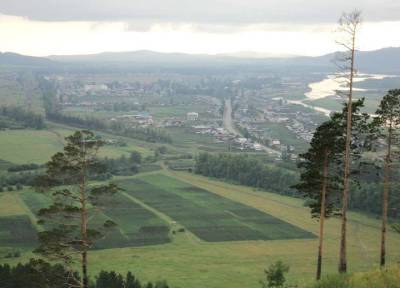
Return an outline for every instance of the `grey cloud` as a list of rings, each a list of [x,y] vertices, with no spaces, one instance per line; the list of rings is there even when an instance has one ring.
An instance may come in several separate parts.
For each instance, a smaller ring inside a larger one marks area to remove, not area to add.
[[[129,22],[128,29],[146,30],[153,23],[163,22],[182,23],[197,23],[201,29],[210,25],[220,25],[222,30],[225,26],[257,24],[258,23],[287,23],[291,24],[302,23],[306,24],[317,23],[334,23],[343,11],[349,11],[355,8],[363,10],[364,18],[369,21],[387,21],[400,20],[400,0],[395,0],[0,0],[0,13],[10,15],[22,16],[33,20],[52,21],[125,21]]]

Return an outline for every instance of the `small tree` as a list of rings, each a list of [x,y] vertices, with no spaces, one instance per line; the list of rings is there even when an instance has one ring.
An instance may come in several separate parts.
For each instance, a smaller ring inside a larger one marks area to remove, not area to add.
[[[141,164],[142,160],[142,157],[140,153],[136,151],[134,151],[130,153],[130,161],[136,164]]]
[[[400,125],[400,89],[396,89],[394,90],[390,90],[383,98],[376,113],[377,117],[373,119],[376,125],[383,128],[383,132],[380,136],[386,140],[387,146],[384,161],[383,198],[382,196],[382,225],[381,238],[380,261],[382,268],[385,264],[386,248],[386,243],[387,221],[388,215],[389,197],[393,156],[393,149],[399,137],[398,129],[396,130]]]
[[[40,224],[45,224],[45,230],[39,233],[40,245],[36,252],[51,259],[58,261],[69,267],[78,260],[81,265],[81,279],[75,279],[78,287],[88,288],[88,251],[94,245],[95,241],[103,236],[107,228],[112,227],[116,224],[109,220],[102,222],[93,220],[101,207],[110,202],[108,198],[118,191],[118,187],[112,184],[89,186],[89,177],[101,172],[102,168],[97,159],[97,153],[103,142],[95,138],[92,132],[84,130],[77,132],[66,138],[66,144],[63,152],[56,153],[47,164],[46,174],[37,179],[36,185],[39,191],[48,193],[53,202],[49,207],[39,210],[38,215]]]
[[[285,264],[281,261],[278,261],[271,265],[270,265],[268,269],[264,270],[265,273],[266,281],[261,281],[262,287],[265,288],[275,288],[284,287],[284,285],[286,281],[285,274],[289,272],[289,266]]]

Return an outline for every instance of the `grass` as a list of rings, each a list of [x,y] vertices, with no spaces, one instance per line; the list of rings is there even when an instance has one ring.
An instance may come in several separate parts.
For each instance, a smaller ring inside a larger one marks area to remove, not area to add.
[[[165,214],[185,227],[202,240],[212,242],[254,240],[269,240],[303,238],[314,238],[312,234],[305,231],[269,215],[250,207],[219,196],[171,177],[160,174],[152,174],[150,175],[139,176],[139,179],[128,180],[117,182],[117,184],[127,191],[130,195],[136,198],[157,210]]]
[[[112,269],[124,273],[131,270],[143,281],[167,279],[173,288],[197,288],[206,286],[210,288],[240,288],[244,287],[253,288],[260,287],[259,281],[263,278],[263,269],[279,259],[290,265],[289,282],[303,287],[312,283],[315,276],[316,263],[317,239],[295,239],[264,241],[240,241],[214,242],[198,241],[187,231],[172,235],[172,242],[162,245],[108,249],[92,251],[89,256],[90,265],[89,270],[92,276],[104,269]],[[195,186],[231,200],[254,208],[315,234],[318,232],[318,222],[310,217],[309,210],[303,206],[302,200],[261,191],[247,187],[229,184],[184,172],[166,171],[162,174],[175,178],[189,186]],[[378,267],[380,232],[380,221],[352,211],[349,215],[348,236],[348,267],[350,272],[366,271]],[[331,274],[337,272],[340,223],[339,219],[329,219],[326,224],[326,233],[325,250],[323,258],[323,275]],[[400,235],[390,231],[388,234],[387,259],[388,264],[400,261]],[[0,264],[5,262],[13,264],[34,256],[25,252],[20,259],[0,259]],[[24,208],[13,207],[14,214]]]
[[[131,200],[122,194],[116,194],[108,204],[107,208],[100,211],[92,211],[91,215],[96,215],[95,221],[91,223],[93,228],[99,226],[107,219],[114,221],[118,226],[110,230],[105,232],[105,238],[97,242],[96,249],[116,248],[162,244],[170,242],[169,236],[169,227],[165,222],[154,214]],[[50,203],[49,199],[44,194],[40,194],[32,191],[25,191],[18,193],[17,197],[20,197],[31,212],[30,216],[35,215],[41,208],[48,207]]]
[[[26,129],[20,130],[12,130],[0,131],[0,141],[1,145],[0,154],[1,163],[5,163],[10,162],[14,164],[35,163],[42,164],[50,160],[51,156],[62,150],[65,143],[64,138],[69,135],[73,134],[76,129],[68,128],[64,126],[53,126],[51,124],[48,130],[30,130]],[[128,156],[133,151],[138,151],[144,156],[152,155],[152,151],[149,149],[147,144],[126,138],[124,138],[127,144],[126,146],[113,146],[109,145],[103,146],[99,153],[99,157],[117,158],[123,155]],[[122,138],[106,134],[102,134],[106,139],[115,138]]]
[[[364,272],[355,273],[350,275],[341,275],[337,274],[329,275],[321,279],[321,281],[317,282],[309,287],[316,288],[378,288],[382,287],[393,288],[400,288],[400,267],[397,265],[392,265],[388,267],[385,267],[385,269],[374,269],[370,271]]]
[[[22,130],[16,130],[0,131],[0,141],[1,145],[0,154],[0,159],[11,162],[15,164],[32,163],[42,164],[49,160],[52,155],[59,151],[62,147],[57,136],[55,136],[52,132],[45,130],[31,130],[26,129]]]

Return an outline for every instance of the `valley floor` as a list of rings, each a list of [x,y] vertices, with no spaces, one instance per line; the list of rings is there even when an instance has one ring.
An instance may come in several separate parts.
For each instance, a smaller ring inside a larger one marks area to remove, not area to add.
[[[290,265],[289,281],[300,285],[311,282],[314,278],[316,260],[317,238],[307,239],[206,242],[201,240],[191,233],[187,231],[171,235],[172,242],[166,244],[131,248],[119,248],[91,251],[90,256],[90,273],[94,275],[103,269],[114,270],[123,273],[130,271],[145,281],[149,280],[166,279],[174,288],[224,288],[260,287],[259,280],[263,279],[263,270],[278,259]],[[302,200],[256,190],[251,188],[229,184],[184,172],[165,171],[159,172],[151,172],[146,175],[162,174],[221,196],[257,209],[307,231],[317,234],[319,225],[316,220],[311,219],[308,209],[303,207]],[[349,271],[363,271],[376,267],[378,263],[380,233],[378,220],[356,213],[350,213],[348,247]],[[340,224],[338,219],[331,219],[327,221],[326,242],[323,270],[324,274],[336,272],[338,257]],[[15,215],[26,215],[33,220],[34,216],[21,198],[18,192],[3,192],[0,197],[0,216]],[[400,261],[400,235],[390,232],[388,236],[388,263],[396,263]],[[6,259],[2,257],[0,262],[16,263],[34,256],[27,251],[19,258]],[[169,218],[160,211],[154,211],[165,220]],[[6,251],[8,247],[2,247],[0,253]]]

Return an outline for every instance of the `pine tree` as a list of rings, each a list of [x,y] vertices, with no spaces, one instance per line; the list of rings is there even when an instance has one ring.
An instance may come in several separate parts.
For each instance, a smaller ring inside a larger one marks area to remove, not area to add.
[[[374,120],[375,124],[383,129],[381,137],[386,138],[386,151],[384,159],[384,170],[382,206],[382,225],[381,238],[380,261],[381,267],[385,266],[386,246],[386,238],[388,214],[389,197],[393,156],[393,149],[399,138],[399,132],[395,129],[400,127],[400,89],[389,90],[383,98],[376,113],[377,116]]]
[[[113,184],[90,186],[89,181],[90,176],[100,173],[102,169],[96,156],[103,142],[95,138],[92,132],[84,130],[77,132],[66,138],[66,144],[63,151],[55,154],[47,164],[46,174],[37,179],[36,185],[39,191],[47,193],[52,201],[50,206],[42,209],[38,212],[39,222],[46,229],[39,233],[40,247],[35,251],[44,256],[61,262],[68,267],[79,260],[81,267],[81,279],[76,279],[77,285],[83,288],[88,288],[88,252],[97,240],[103,236],[107,229],[112,227],[116,224],[109,220],[103,221],[92,221],[100,209],[109,203],[109,198],[118,191],[118,187]]]
[[[324,228],[325,218],[332,216],[337,208],[337,195],[339,178],[335,169],[336,159],[343,152],[340,143],[342,132],[339,125],[334,120],[330,120],[321,124],[317,129],[310,144],[309,150],[305,153],[300,155],[301,162],[297,165],[302,171],[300,178],[300,183],[293,187],[307,196],[311,201],[309,203],[311,210],[312,217],[318,217],[320,222],[316,280],[321,279],[323,246]]]
[[[347,214],[349,197],[350,177],[350,157],[352,133],[352,115],[353,89],[354,79],[356,72],[355,65],[356,43],[356,39],[359,27],[361,23],[361,11],[354,11],[348,14],[344,13],[339,21],[339,31],[345,33],[347,39],[337,42],[347,50],[343,55],[344,56],[341,60],[342,65],[340,67],[342,72],[341,76],[345,79],[345,83],[348,87],[348,91],[344,94],[347,98],[347,122],[345,144],[343,192],[342,197],[342,213],[341,236],[340,244],[339,267],[339,272],[343,273],[347,272]]]
[[[339,191],[342,187],[343,179],[343,156],[345,152],[345,139],[346,135],[348,106],[345,104],[341,113],[335,113],[331,115],[331,119],[321,124],[316,130],[311,141],[309,150],[305,153],[300,155],[300,161],[298,166],[302,171],[300,178],[300,182],[293,187],[295,188],[309,199],[308,204],[311,209],[311,213],[312,217],[319,218],[320,224],[316,279],[320,280],[322,269],[322,264],[324,225],[325,219],[334,215],[338,215]],[[352,130],[353,138],[350,146],[352,150],[350,154],[352,162],[359,162],[364,149],[370,142],[368,135],[370,134],[369,115],[360,113],[360,109],[364,106],[364,100],[360,99],[352,103]]]

